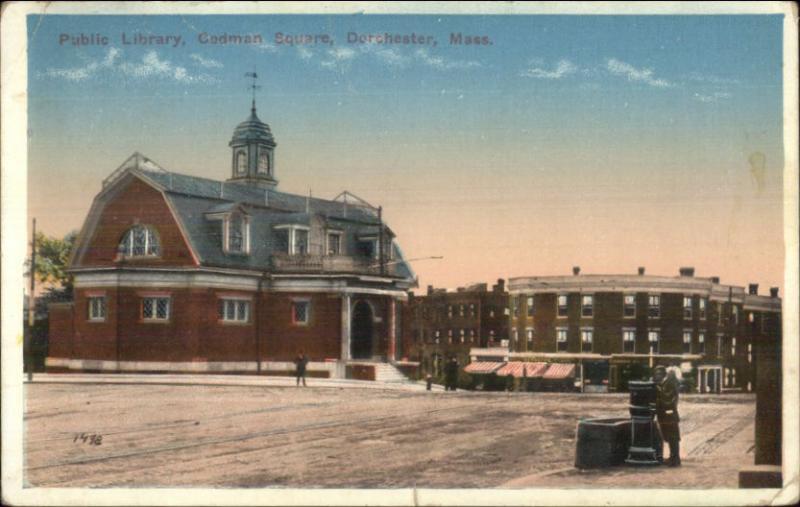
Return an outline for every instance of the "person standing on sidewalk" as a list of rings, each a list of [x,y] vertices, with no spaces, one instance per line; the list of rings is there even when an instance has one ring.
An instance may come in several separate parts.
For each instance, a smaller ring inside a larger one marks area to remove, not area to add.
[[[669,370],[662,366],[656,366],[653,379],[656,384],[657,392],[656,413],[660,430],[664,440],[668,443],[670,451],[669,459],[667,465],[673,467],[681,465],[680,452],[679,414],[677,409],[679,385],[674,369],[670,368]]]
[[[299,386],[302,378],[303,387],[306,387],[306,368],[308,361],[308,359],[302,351],[298,353],[298,354],[294,361],[296,368],[296,385]]]

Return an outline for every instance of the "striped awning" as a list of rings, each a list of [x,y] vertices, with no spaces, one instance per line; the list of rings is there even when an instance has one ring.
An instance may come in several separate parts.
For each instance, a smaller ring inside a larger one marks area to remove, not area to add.
[[[545,362],[526,362],[527,376],[533,378],[538,377],[542,377],[548,368],[548,364]]]
[[[502,367],[503,367],[504,363],[502,362],[473,362],[464,367],[464,371],[471,374],[490,374],[495,372]]]
[[[519,378],[523,377],[526,363],[522,362],[508,362],[499,369],[496,373],[499,376],[511,376]]]
[[[567,363],[551,363],[543,376],[544,379],[558,380],[559,379],[566,379],[575,376],[575,365]]]

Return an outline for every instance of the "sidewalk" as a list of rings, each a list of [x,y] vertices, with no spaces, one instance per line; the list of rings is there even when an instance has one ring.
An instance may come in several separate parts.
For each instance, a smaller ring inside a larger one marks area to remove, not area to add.
[[[33,377],[33,383],[74,383],[97,384],[135,384],[180,385],[231,386],[260,387],[296,387],[296,378],[291,376],[222,375],[202,374],[142,374],[122,373],[118,374],[100,373],[96,374],[76,373],[35,373]],[[410,391],[426,391],[425,381],[382,382],[346,379],[306,377],[306,383],[308,388],[353,388]],[[433,384],[432,391],[444,391],[443,386]]]

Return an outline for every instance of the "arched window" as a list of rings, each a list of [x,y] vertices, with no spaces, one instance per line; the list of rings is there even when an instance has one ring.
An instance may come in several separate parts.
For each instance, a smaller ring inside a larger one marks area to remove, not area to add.
[[[258,172],[262,174],[269,174],[269,155],[267,151],[263,150],[259,150],[258,168]]]
[[[152,227],[141,225],[135,225],[126,232],[119,246],[119,252],[123,257],[160,256],[160,246],[157,233]]]
[[[236,163],[237,173],[242,174],[247,173],[247,158],[246,153],[242,150],[237,153],[236,158]]]

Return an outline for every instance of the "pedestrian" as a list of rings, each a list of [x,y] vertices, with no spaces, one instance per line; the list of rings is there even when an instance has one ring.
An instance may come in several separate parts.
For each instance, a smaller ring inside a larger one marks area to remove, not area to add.
[[[308,359],[302,351],[300,351],[294,361],[296,368],[296,386],[299,386],[302,378],[302,383],[305,388],[306,386],[306,368],[308,361]]]
[[[432,385],[433,379],[431,374],[429,372],[426,376],[426,390],[431,391],[432,389]]]
[[[445,377],[446,390],[450,390],[457,391],[458,367],[458,363],[455,357],[452,357],[446,366]]]
[[[678,405],[679,385],[674,368],[667,369],[663,366],[657,366],[654,371],[653,379],[656,385],[657,392],[656,407],[656,413],[659,427],[664,440],[668,443],[670,454],[667,465],[672,467],[681,466],[680,451],[680,439]]]

